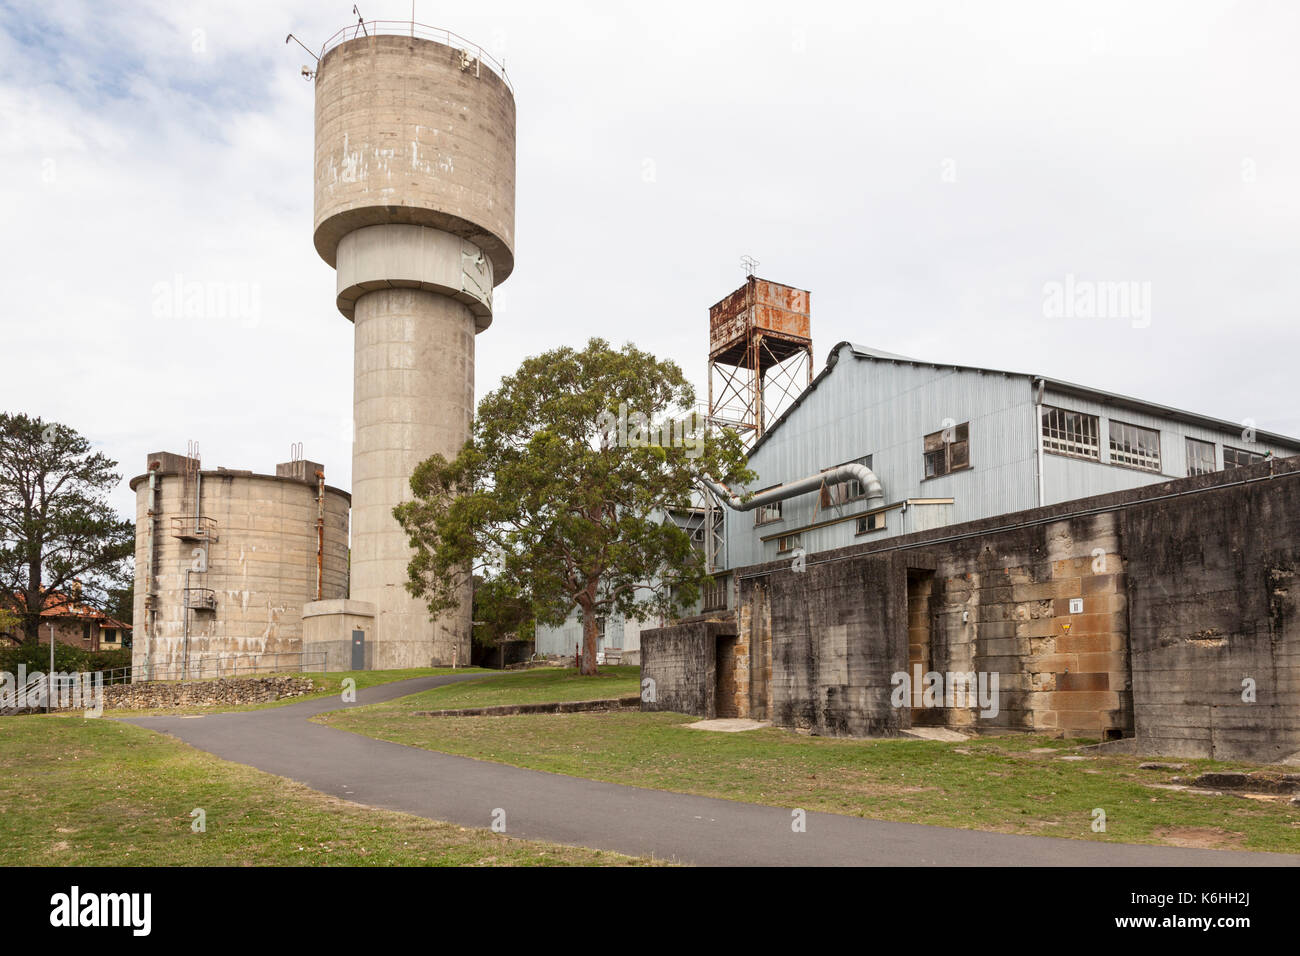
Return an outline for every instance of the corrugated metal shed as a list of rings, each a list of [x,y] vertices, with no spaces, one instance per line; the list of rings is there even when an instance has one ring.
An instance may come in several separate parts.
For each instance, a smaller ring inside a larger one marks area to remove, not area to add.
[[[1098,417],[1098,460],[1091,461],[1043,453],[1043,503],[1053,503],[1187,476],[1187,438],[1215,443],[1216,467],[1222,468],[1224,445],[1285,456],[1300,453],[1300,440],[1260,431],[1247,443],[1238,424],[1100,390],[1023,373],[925,362],[844,342],[829,353],[826,368],[750,450],[750,466],[761,476],[750,490],[759,490],[865,457],[883,484],[887,504],[896,506],[885,515],[883,528],[859,533],[856,520],[835,522],[835,517],[852,517],[867,510],[863,501],[827,506],[816,493],[785,501],[779,519],[757,525],[755,513],[727,511],[726,566],[733,568],[777,559],[782,535],[799,535],[798,546],[810,552],[846,546],[856,541],[917,531],[919,523],[958,523],[1039,505],[1039,388],[1043,404]],[[1160,435],[1160,472],[1147,471],[1111,462],[1108,438],[1111,420],[1157,430]],[[924,437],[960,423],[969,425],[969,467],[926,478]],[[951,498],[951,506],[901,510],[904,500]]]

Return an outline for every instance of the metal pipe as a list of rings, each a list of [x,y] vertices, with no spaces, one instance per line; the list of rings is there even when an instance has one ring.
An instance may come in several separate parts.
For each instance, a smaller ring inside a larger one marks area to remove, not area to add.
[[[317,471],[317,499],[318,505],[317,528],[318,545],[317,550],[317,592],[316,599],[319,601],[323,599],[323,557],[324,535],[324,505],[325,483],[323,471]]]
[[[148,678],[150,656],[156,632],[157,610],[155,596],[156,591],[155,564],[157,545],[159,477],[161,462],[155,461],[149,464],[148,548],[146,560],[145,625],[145,644],[144,651],[146,678]]]
[[[783,484],[771,489],[755,494],[746,501],[733,494],[723,485],[706,476],[702,478],[703,483],[728,507],[737,511],[747,511],[818,490],[826,483],[850,480],[856,480],[862,485],[867,501],[884,500],[884,493],[879,479],[870,469],[860,463],[849,463],[820,473]]]
[[[190,596],[190,576],[193,568],[185,568],[185,583],[183,593],[183,659],[182,680],[186,679],[188,666],[189,640]]]

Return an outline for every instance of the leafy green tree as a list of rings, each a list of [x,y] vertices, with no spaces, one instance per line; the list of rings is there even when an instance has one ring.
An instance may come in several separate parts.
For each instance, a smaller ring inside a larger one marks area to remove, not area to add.
[[[627,345],[615,351],[605,340],[591,339],[583,351],[564,347],[528,359],[479,403],[471,439],[452,462],[437,454],[419,465],[411,479],[414,498],[393,510],[416,550],[408,568],[408,591],[427,600],[431,615],[455,607],[467,575],[480,572],[489,586],[479,588],[477,618],[494,621],[520,612],[544,624],[559,625],[576,606],[583,620],[583,674],[595,674],[598,620],[614,612],[633,617],[670,616],[694,603],[706,573],[702,556],[669,514],[690,509],[702,475],[735,485],[752,480],[738,438],[730,431],[706,434],[702,420],[671,418],[694,408],[695,393],[677,365]]]
[[[11,637],[20,623],[18,616],[4,606],[0,606],[0,636]]]
[[[110,617],[122,623],[133,624],[134,601],[134,580],[130,579],[124,586],[112,587],[108,589],[105,610]]]
[[[92,449],[90,442],[68,426],[20,414],[0,413],[0,604],[16,616],[24,643],[38,641],[41,611],[64,600],[64,596],[77,589],[79,602],[104,607],[111,589],[127,586],[134,547],[134,523],[120,518],[107,499],[120,480],[115,462]]]
[[[505,581],[500,576],[489,578],[475,574],[473,604],[474,608],[473,631],[474,642],[485,648],[495,648],[503,642],[530,633],[533,627],[533,615],[531,605],[509,590]]]

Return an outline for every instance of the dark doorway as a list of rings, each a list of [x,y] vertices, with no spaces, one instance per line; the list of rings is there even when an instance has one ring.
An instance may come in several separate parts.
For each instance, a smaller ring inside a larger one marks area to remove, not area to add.
[[[365,670],[365,631],[357,629],[352,631],[352,642],[351,665],[352,670]]]
[[[908,676],[912,681],[911,698],[908,702],[912,726],[941,726],[944,722],[945,712],[940,708],[926,708],[922,706],[923,676],[932,670],[934,657],[932,643],[933,623],[932,600],[934,584],[934,571],[908,568],[907,577],[908,644]],[[923,675],[921,680],[916,679],[918,674]]]
[[[737,696],[736,661],[737,635],[719,635],[717,638],[715,664],[716,681],[714,698],[715,704],[715,717],[720,718],[734,718],[739,716]]]

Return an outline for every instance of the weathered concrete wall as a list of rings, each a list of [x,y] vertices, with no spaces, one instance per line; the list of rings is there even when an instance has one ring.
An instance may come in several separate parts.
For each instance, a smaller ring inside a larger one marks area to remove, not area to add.
[[[394,506],[411,498],[410,478],[417,466],[435,452],[453,460],[470,434],[474,395],[474,320],[466,306],[449,298],[421,290],[389,289],[367,293],[356,304],[354,345],[354,415],[351,598],[377,605],[374,668],[389,669],[461,664],[470,661],[472,590],[468,583],[461,590],[460,606],[431,622],[425,599],[412,597],[405,587],[412,552],[408,537],[392,514]]]
[[[515,100],[507,84],[489,68],[464,69],[459,50],[427,39],[381,35],[351,39],[328,51],[316,70],[315,207],[314,242],[322,258],[333,267],[339,239],[356,228],[387,223],[424,225],[471,240],[491,257],[498,284],[513,268],[515,182]]]
[[[1300,627],[1296,621],[1297,570],[1300,566],[1300,459],[1294,458],[923,532],[890,541],[810,556],[801,572],[785,561],[738,570],[736,672],[725,681],[741,716],[765,717],[782,726],[835,735],[889,735],[919,724],[937,724],[973,732],[1031,731],[1069,737],[1109,739],[1136,734],[1143,752],[1264,760],[1300,752]],[[711,658],[717,647],[694,623],[652,631],[659,707],[712,716],[719,685]],[[897,673],[971,676],[997,695],[969,700],[924,693],[925,681],[914,681],[910,694],[895,694]],[[1244,679],[1253,679],[1257,700],[1242,700]]]
[[[895,587],[893,579],[901,567],[892,555],[879,558],[814,565],[801,573],[785,569],[767,577],[767,601],[771,638],[771,710],[766,716],[780,726],[808,729],[820,734],[861,736],[894,734],[902,728],[905,711],[889,706],[889,675],[906,667],[906,591]],[[741,578],[741,604],[745,604],[755,579]]]
[[[765,624],[772,631],[772,707],[768,716],[778,724],[833,735],[889,735],[916,725],[942,725],[973,732],[1024,730],[1101,738],[1119,736],[1132,727],[1122,574],[1113,514],[1072,518],[924,546],[812,559],[801,573],[784,566],[753,577],[741,574],[742,608],[755,588],[766,588],[770,606]],[[978,697],[948,699],[950,675],[972,675],[976,691],[982,676],[991,695],[996,678],[996,707],[981,706]],[[924,694],[928,674],[943,675],[936,695]],[[898,673],[908,674],[910,693],[895,694]],[[1082,611],[1071,614],[1070,599],[1082,600]]]
[[[492,291],[513,269],[515,174],[515,101],[503,77],[447,45],[413,37],[384,35],[353,38],[326,52],[316,72],[315,246],[324,260],[337,268],[336,305],[355,324],[352,597],[377,607],[372,666],[380,669],[468,663],[471,653],[471,606],[468,567],[458,609],[431,620],[424,601],[410,597],[405,588],[411,552],[408,537],[393,517],[393,507],[410,498],[410,477],[419,463],[436,453],[452,460],[469,437],[474,399],[475,334],[490,324]]]
[[[364,651],[368,668],[372,662],[376,607],[370,603],[344,599],[310,602],[303,607],[303,638],[304,666],[316,669],[323,667],[332,672],[352,670],[352,632],[357,629],[365,633]]]
[[[643,630],[641,634],[641,673],[643,684],[643,709],[653,711],[673,711],[711,718],[716,716],[716,652],[719,636],[735,638],[736,630],[735,623],[707,620],[693,620],[669,627]],[[644,681],[648,678],[653,681],[653,693],[644,692]]]
[[[1129,564],[1128,587],[1135,701],[1135,730],[1140,752],[1242,759],[1280,759],[1300,751],[1300,621],[1297,616],[1300,576],[1300,478],[1282,477],[1182,498],[1138,504],[1124,512],[1124,537]]]
[[[148,475],[140,476],[130,482],[137,496],[133,664],[141,675],[179,676],[185,653],[185,588],[188,568],[192,598],[211,590],[212,607],[189,610],[189,662],[204,660],[203,674],[214,673],[217,660],[249,666],[268,655],[289,669],[297,669],[296,655],[302,650],[302,607],[317,597],[318,489],[314,471],[308,480],[219,469],[202,471],[201,488],[182,473],[169,472],[159,469],[156,513],[152,515]],[[324,598],[347,597],[349,495],[327,485],[324,494],[324,548],[321,567]],[[195,492],[202,517],[212,522],[209,536],[199,539],[177,535],[194,527]],[[150,462],[178,457],[154,454]]]

